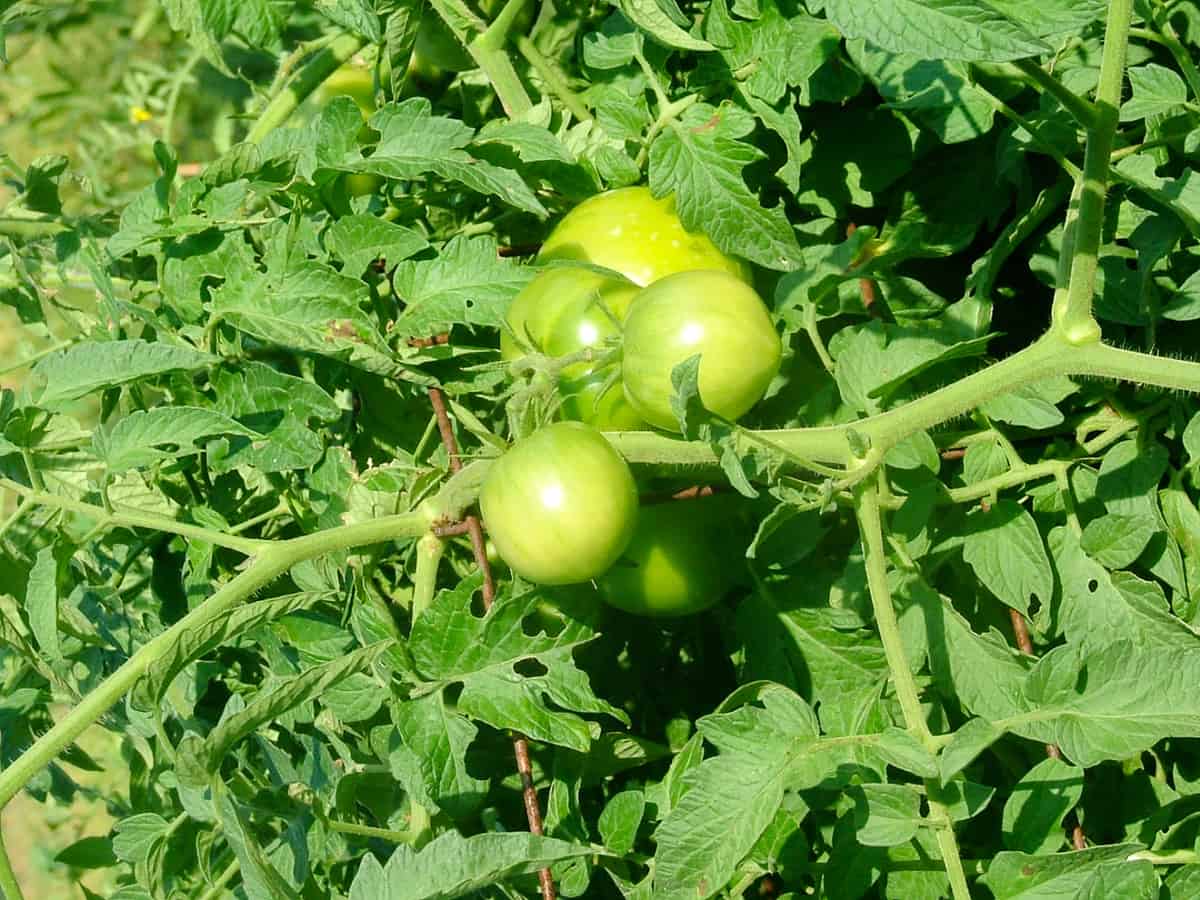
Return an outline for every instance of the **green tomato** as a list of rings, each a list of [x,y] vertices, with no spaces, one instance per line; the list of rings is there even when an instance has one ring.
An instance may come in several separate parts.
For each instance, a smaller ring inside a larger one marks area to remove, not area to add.
[[[517,442],[487,472],[480,495],[480,509],[485,526],[500,555],[513,571],[530,581],[543,584],[569,584],[587,581],[602,575],[627,548],[638,517],[638,492],[628,465],[596,429],[579,422],[561,422],[550,425]]]
[[[421,74],[429,80],[437,80],[431,76],[437,72],[459,72],[476,68],[477,64],[453,32],[435,12],[424,17],[419,25],[413,48],[413,58],[419,60],[424,70]],[[528,0],[513,22],[509,33],[514,35],[526,33],[533,21],[536,4],[533,0]],[[504,0],[483,0],[479,6],[485,20],[489,22],[495,19],[504,6]]]
[[[369,69],[348,63],[340,67],[322,83],[319,92],[319,99],[322,104],[338,96],[346,96],[351,98],[358,106],[364,118],[369,117],[375,110],[374,82],[372,73]]]
[[[510,326],[533,350],[553,356],[564,356],[589,347],[597,347],[619,334],[619,324],[639,290],[635,284],[580,268],[562,267],[540,272],[514,299],[506,315]],[[609,372],[593,363],[581,362],[566,367],[561,373],[560,386],[564,399],[562,411],[567,418],[583,421],[605,430],[637,430],[647,428],[646,423],[630,407],[619,382],[605,388],[609,380]],[[501,336],[501,356],[508,361],[523,356],[527,351],[505,330]]]
[[[649,430],[648,424],[629,404],[619,378],[611,384],[607,369],[599,369],[594,373],[579,379],[560,379],[560,390],[563,395],[562,413],[565,418],[587,423],[603,431],[626,431]]]
[[[695,271],[671,275],[643,290],[632,303],[625,321],[622,373],[626,395],[634,409],[651,424],[672,430],[678,426],[670,402],[673,391],[671,376],[674,367],[695,354],[701,355],[698,379],[700,398],[707,409],[729,420],[737,420],[760,400],[779,368],[782,353],[781,340],[760,297],[752,288],[727,272]]]
[[[440,17],[435,13],[424,18],[419,25],[413,47],[413,56],[421,61],[422,65],[430,68],[434,71],[456,72],[474,68],[476,64],[466,49]]]
[[[671,501],[645,506],[640,509],[637,527],[626,553],[598,582],[601,598],[610,605],[634,614],[662,618],[682,616],[698,612],[716,604],[737,581],[741,570],[739,555],[744,551],[744,542],[731,539],[731,534],[741,535],[737,499],[726,496],[712,496],[694,499]]]
[[[673,273],[698,269],[713,269],[727,272],[749,283],[752,276],[746,263],[721,253],[706,235],[686,231],[676,213],[673,195],[656,200],[647,187],[629,187],[611,191],[589,198],[570,211],[553,230],[542,246],[537,260],[570,259],[587,261],[619,272],[642,287]]]

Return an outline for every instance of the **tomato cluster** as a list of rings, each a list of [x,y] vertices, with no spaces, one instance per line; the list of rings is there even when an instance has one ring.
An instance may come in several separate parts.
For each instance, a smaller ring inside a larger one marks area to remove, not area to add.
[[[739,566],[729,552],[728,524],[737,514],[735,499],[711,498],[638,507],[630,470],[597,430],[677,429],[677,420],[671,406],[673,369],[690,358],[699,355],[698,386],[701,403],[710,411],[733,421],[761,400],[780,365],[781,340],[744,262],[723,254],[706,236],[685,230],[671,197],[655,198],[646,187],[630,187],[592,197],[567,214],[544,243],[537,262],[560,264],[543,269],[511,303],[501,341],[502,358],[512,360],[535,352],[558,358],[578,355],[558,368],[562,421],[519,441],[489,472],[481,497],[482,514],[499,554],[517,574],[537,583],[562,584],[596,580],[597,593],[610,605],[645,616],[678,616],[702,610],[721,597]]]

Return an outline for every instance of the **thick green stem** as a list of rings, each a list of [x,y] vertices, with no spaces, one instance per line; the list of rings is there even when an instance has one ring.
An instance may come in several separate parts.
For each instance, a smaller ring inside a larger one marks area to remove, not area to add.
[[[883,537],[878,480],[870,479],[862,481],[856,492],[856,512],[861,535],[868,586],[877,628],[884,648],[891,678],[900,705],[906,728],[930,753],[937,754],[939,745],[930,731],[921,707],[919,693],[905,654],[900,628],[893,604],[887,577],[887,561]],[[953,826],[953,821],[945,805],[933,799],[933,794],[940,786],[936,779],[926,779],[926,785],[930,814],[942,858],[955,900],[970,900],[970,893]]]
[[[250,555],[267,546],[268,542],[240,537],[175,520],[167,516],[120,507],[116,507],[110,512],[103,507],[27,487],[9,479],[0,478],[0,488],[11,491],[25,498],[27,503],[75,512],[95,519],[99,527],[118,527],[145,528],[178,535],[234,550]]]
[[[430,523],[424,512],[414,512],[332,529],[274,544],[257,555],[250,566],[175,624],[145,644],[0,774],[0,807],[6,805],[28,782],[124,696],[180,636],[220,617],[299,562],[335,551],[406,538],[415,538],[426,532]]]
[[[1091,312],[1103,225],[1105,199],[1114,140],[1118,121],[1133,0],[1114,0],[1110,3],[1095,106],[1097,113],[1095,122],[1089,127],[1082,179],[1078,183],[1078,207],[1074,220],[1067,223],[1068,236],[1064,238],[1063,252],[1070,255],[1070,279],[1065,291],[1060,290],[1056,295],[1052,312],[1052,328],[1073,343],[1086,343],[1099,339],[1100,328]]]
[[[283,89],[272,98],[246,137],[247,142],[257,144],[287,120],[297,107],[331,75],[364,46],[364,39],[356,35],[347,33],[339,36],[321,50],[291,78]]]
[[[1038,380],[1056,376],[1088,376],[1120,379],[1140,384],[1200,393],[1200,363],[1115,348],[1101,343],[1077,346],[1054,333],[1049,333],[1030,346],[982,370],[895,409],[845,425],[779,430],[764,430],[755,433],[793,456],[817,462],[846,464],[853,458],[847,438],[851,430],[868,439],[874,449],[885,451],[919,431],[930,429],[974,409],[982,402]],[[711,447],[699,442],[685,442],[652,432],[614,432],[605,436],[629,461],[681,474],[717,471],[718,461]]]

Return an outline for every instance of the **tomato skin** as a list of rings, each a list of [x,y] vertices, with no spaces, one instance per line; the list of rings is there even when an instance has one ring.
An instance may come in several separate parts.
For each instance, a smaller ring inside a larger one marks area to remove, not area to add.
[[[698,378],[700,397],[706,409],[734,421],[759,402],[779,368],[782,352],[781,340],[760,297],[751,287],[728,273],[716,271],[693,271],[667,276],[642,291],[631,305],[625,321],[622,372],[626,396],[636,411],[651,424],[673,431],[678,427],[670,402],[673,391],[671,376],[672,368],[695,354],[702,355]]]
[[[514,299],[507,313],[507,320],[514,331],[536,351],[553,356],[563,356],[590,347],[598,347],[619,333],[619,325],[638,291],[637,285],[581,268],[561,267],[540,272]],[[603,391],[610,371],[582,361],[562,369],[559,385],[564,396],[562,411],[565,417],[585,422],[605,430],[637,430],[647,428],[646,423],[629,406],[619,381]],[[501,333],[501,356],[509,361],[526,355],[526,351],[506,330]]]
[[[517,573],[532,582],[550,585],[584,582],[603,574],[624,552],[635,530],[638,514],[638,492],[628,465],[596,429],[579,422],[556,422],[515,443],[487,472],[479,498],[483,522],[502,559]]]
[[[648,187],[627,187],[606,192],[587,199],[566,214],[542,245],[538,260],[570,259],[590,262],[619,272],[638,285],[645,286],[673,273],[699,269],[714,269],[727,272],[749,283],[752,274],[744,262],[724,254],[705,235],[686,231],[676,213],[673,196],[655,199]]]
[[[725,495],[684,500],[674,500],[642,507],[634,535],[624,555],[598,582],[601,598],[610,605],[637,615],[660,618],[680,617],[702,611],[717,603],[740,578],[738,551],[744,550],[737,540],[730,541],[730,531],[741,533],[734,520],[737,516],[737,500]]]
[[[319,90],[319,100],[323,104],[335,97],[346,96],[353,99],[365,119],[375,111],[374,82],[372,72],[366,68],[348,63],[333,72],[322,84]]]

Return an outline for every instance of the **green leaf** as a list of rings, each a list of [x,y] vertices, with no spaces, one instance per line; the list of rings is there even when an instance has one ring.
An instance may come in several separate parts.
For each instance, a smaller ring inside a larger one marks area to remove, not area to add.
[[[331,254],[343,261],[346,274],[361,274],[368,265],[380,258],[390,267],[428,248],[428,242],[416,231],[387,221],[376,216],[363,214],[343,217],[331,225],[325,236],[326,244]]]
[[[893,726],[888,726],[880,736],[875,748],[881,757],[890,764],[904,771],[927,778],[937,777],[938,767],[933,755],[909,731]]]
[[[782,99],[788,87],[803,85],[836,52],[839,40],[837,32],[829,23],[803,14],[785,16],[773,0],[764,0],[759,4],[758,15],[749,21],[731,18],[726,0],[714,0],[705,18],[705,35],[719,50],[729,69],[735,71],[748,66],[752,72],[742,85],[750,95],[772,105]]]
[[[380,864],[373,854],[364,855],[350,889],[349,900],[441,900],[465,895],[515,876],[533,872],[557,862],[596,854],[592,847],[525,833],[483,834],[466,837],[449,830],[418,851],[404,845],[398,846],[386,864]]]
[[[826,14],[847,38],[864,38],[887,51],[911,54],[922,58],[973,61],[1005,61],[1050,53],[1051,48],[1022,27],[982,0],[884,0],[867,6],[855,0],[826,0]]]
[[[1157,895],[1157,881],[1152,864],[1147,861],[1129,862],[1130,855],[1142,848],[1137,844],[1122,844],[1089,848],[1081,851],[1044,856],[1036,856],[1015,852],[1003,852],[997,855],[980,881],[989,888],[996,900],[1047,900],[1065,897],[1097,898],[1106,896],[1150,900]],[[1144,888],[1130,892],[1110,893],[1104,889],[1108,878],[1119,870],[1128,870]],[[1154,888],[1149,894],[1144,889],[1152,884]]]
[[[791,642],[786,648],[789,657],[794,657],[809,681],[812,703],[817,706],[823,731],[832,735],[859,734],[856,724],[862,720],[865,711],[879,698],[888,677],[886,655],[878,639],[855,628],[838,628],[836,611],[828,609],[797,609],[778,612],[778,618]]]
[[[388,758],[392,771],[411,793],[432,811],[443,810],[459,819],[477,809],[486,797],[489,781],[471,775],[466,764],[467,750],[479,731],[468,719],[447,705],[441,692],[436,692],[420,698],[396,704],[393,710],[393,720],[396,726],[395,739],[390,747]]]
[[[963,557],[983,584],[1003,603],[1027,616],[1033,599],[1045,605],[1050,603],[1054,587],[1053,573],[1038,528],[1032,516],[1013,500],[1000,500],[985,512],[975,512],[968,518],[968,528],[963,547]]]
[[[749,706],[705,717],[696,724],[704,736],[719,747],[722,753],[703,762],[689,775],[689,789],[657,828],[655,870],[655,900],[702,900],[721,891],[736,867],[774,818],[786,788],[816,785],[837,763],[821,752],[815,716],[799,697],[779,685],[766,685],[758,698],[763,707]]]
[[[112,850],[116,857],[124,862],[135,863],[143,861],[148,857],[152,847],[167,831],[169,823],[159,815],[152,813],[139,813],[121,820],[114,825],[114,836],[112,840]]]
[[[1114,634],[1124,635],[1149,645],[1186,651],[1200,648],[1200,637],[1171,612],[1161,588],[1130,573],[1111,573],[1089,556],[1079,537],[1069,528],[1059,527],[1051,532],[1049,542],[1062,591],[1059,615],[1062,629],[1070,642],[1086,648],[1106,646]]]
[[[739,256],[776,271],[794,269],[799,261],[799,246],[782,207],[764,208],[747,186],[742,175],[744,168],[764,156],[755,146],[742,140],[755,128],[752,116],[729,104],[718,107],[699,102],[657,137],[650,149],[649,184],[656,197],[673,192],[679,216],[688,230],[706,233],[722,251]]]
[[[370,123],[381,135],[378,146],[369,157],[343,161],[336,167],[343,171],[369,173],[400,180],[414,179],[429,173],[482,194],[493,196],[514,207],[541,217],[548,213],[529,187],[516,171],[498,166],[470,154],[466,149],[475,137],[475,130],[455,119],[434,115],[429,100],[423,97],[415,97],[398,104],[383,107],[371,117]]]
[[[713,46],[706,41],[694,37],[677,25],[673,19],[681,16],[674,0],[619,0],[619,9],[634,24],[660,43],[671,48],[704,52],[714,50]],[[671,16],[664,10],[668,5],[674,8],[675,16]]]
[[[972,718],[954,732],[950,742],[942,749],[939,759],[939,774],[943,783],[947,783],[1003,735],[1003,731],[997,728],[988,720],[981,718]]]
[[[618,855],[626,855],[633,849],[646,807],[646,797],[640,790],[627,790],[614,795],[605,806],[599,817],[598,826],[604,845]]]
[[[240,466],[253,467],[265,473],[310,468],[318,463],[325,451],[325,441],[315,428],[335,420],[343,413],[334,400],[319,384],[280,372],[263,363],[249,362],[236,369],[222,367],[210,378],[215,394],[214,408],[225,415],[235,418],[259,432],[260,436],[254,440],[233,440],[219,449],[209,445],[209,463],[213,471],[220,473]]]
[[[924,818],[920,815],[921,794],[913,785],[867,784],[854,789],[851,794],[855,801],[854,818],[858,839],[865,846],[888,847],[903,844],[912,839]]]
[[[259,727],[300,704],[319,696],[331,687],[352,674],[370,669],[391,647],[391,641],[380,641],[323,664],[308,669],[295,677],[284,680],[262,691],[240,711],[226,718],[206,737],[199,762],[211,772],[217,771],[222,761],[235,744]]]
[[[1115,171],[1123,181],[1143,191],[1153,199],[1175,213],[1194,237],[1200,235],[1200,173],[1186,168],[1178,179],[1165,178],[1157,175],[1157,166],[1153,154],[1143,153],[1130,156],[1118,162]]]
[[[981,411],[993,420],[1033,429],[1043,429],[1055,427],[1064,421],[1064,416],[1056,405],[1079,390],[1069,378],[1061,376],[1041,380],[1028,385],[1024,385],[983,402],[980,407]]]
[[[1123,568],[1133,563],[1141,554],[1153,536],[1161,530],[1159,524],[1154,518],[1141,514],[1134,515],[1111,513],[1093,519],[1087,523],[1081,537],[1081,548],[1108,569]]]
[[[944,696],[954,698],[969,712],[990,720],[998,720],[1024,712],[1027,708],[1023,687],[1030,663],[1006,642],[1002,635],[994,629],[983,635],[976,634],[967,621],[948,601],[926,586],[914,594],[923,608],[925,621],[930,631],[928,650],[930,667],[936,684]]]
[[[106,428],[100,428],[93,432],[92,450],[112,473],[149,466],[161,461],[201,453],[203,448],[195,446],[196,441],[222,435],[236,435],[248,438],[260,437],[257,432],[218,412],[197,407],[175,406],[135,411]]]
[[[703,406],[699,392],[698,381],[701,356],[697,354],[687,358],[673,367],[671,374],[672,393],[670,400],[672,411],[679,423],[680,433],[685,437],[695,436],[699,424],[710,418]]]
[[[75,868],[84,869],[108,868],[117,864],[118,860],[113,848],[113,839],[107,836],[93,836],[82,838],[61,850],[54,857],[55,862]]]
[[[203,370],[217,361],[216,357],[181,346],[136,340],[80,343],[42,359],[33,367],[33,373],[46,381],[37,402],[43,406],[52,407],[98,392],[104,388],[127,384],[170,372]]]
[[[254,831],[248,825],[245,811],[222,782],[216,781],[213,788],[213,801],[225,839],[237,858],[242,879],[242,886],[250,900],[300,900],[300,893],[287,882],[265,853]]]
[[[393,331],[402,336],[426,337],[448,330],[454,323],[499,328],[511,299],[533,278],[534,271],[497,255],[495,240],[489,237],[464,238],[459,236],[448,242],[435,259],[403,262],[395,269],[393,281],[397,295],[405,299],[405,307],[395,321]]]
[[[1145,750],[1164,737],[1200,737],[1200,700],[1191,686],[1200,674],[1200,649],[1185,650],[1144,645],[1123,639],[1080,656],[1078,647],[1060,646],[1044,656],[1030,673],[1025,692],[1030,711],[1006,722],[1008,729],[1035,740],[1058,744],[1064,754],[1079,766],[1089,767],[1108,759],[1126,759]]]
[[[987,133],[993,126],[995,108],[990,98],[971,83],[965,64],[938,59],[924,59],[909,55],[886,52],[862,41],[848,41],[847,50],[855,64],[872,82],[891,108],[902,110],[944,143],[949,144],[971,140]]]
[[[1133,95],[1122,104],[1120,112],[1120,121],[1134,121],[1153,116],[1170,114],[1187,101],[1187,87],[1182,77],[1173,70],[1153,63],[1131,68],[1127,72]]]
[[[1084,33],[1085,27],[1102,19],[1108,8],[1107,0],[986,0],[987,4],[1040,38],[1055,38],[1072,36]]]
[[[1047,758],[1025,773],[1012,789],[1003,811],[1003,841],[1007,848],[1033,854],[1042,854],[1055,851],[1061,847],[1065,839],[1062,822],[1067,813],[1078,804],[1083,794],[1084,774],[1082,769],[1055,758]]]
[[[25,608],[31,630],[39,648],[54,663],[63,659],[59,636],[59,591],[58,582],[60,571],[60,563],[53,547],[44,547],[38,551],[34,564],[30,570],[26,586]]]
[[[569,616],[563,629],[553,636],[542,630],[527,636],[521,624],[535,613],[544,597],[535,589],[516,596],[501,596],[481,619],[471,611],[472,598],[481,585],[478,577],[464,580],[456,590],[443,592],[414,624],[409,647],[419,676],[433,683],[460,682],[463,688],[456,705],[461,713],[501,729],[511,729],[535,739],[585,752],[600,729],[575,713],[603,713],[628,723],[627,714],[594,695],[586,674],[577,667],[572,653],[596,636],[583,609]],[[518,668],[540,670],[542,674],[524,674]]]

